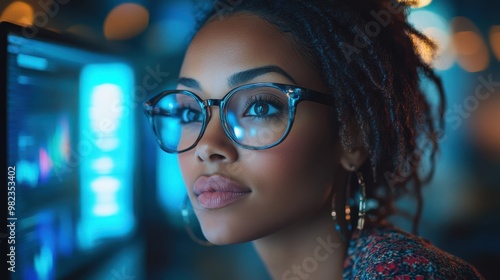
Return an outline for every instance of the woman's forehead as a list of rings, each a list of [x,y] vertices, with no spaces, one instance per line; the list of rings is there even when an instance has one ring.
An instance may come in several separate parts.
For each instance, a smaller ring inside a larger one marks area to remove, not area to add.
[[[217,19],[208,22],[196,35],[188,48],[180,74],[182,76],[196,79],[203,83],[203,79],[211,82],[225,79],[235,73],[251,68],[261,67],[267,65],[277,65],[296,79],[298,84],[320,90],[317,84],[321,82],[321,78],[317,69],[302,55],[298,52],[293,39],[288,35],[281,32],[279,28],[256,15],[245,13],[240,13],[225,17],[221,20]]]
[[[230,60],[234,62],[240,60],[245,61],[249,59],[264,59],[269,60],[274,59],[278,60],[282,57],[288,57],[293,60],[291,44],[288,38],[275,26],[255,15],[247,14],[236,14],[225,18],[221,20],[215,20],[208,23],[197,33],[190,45],[186,58],[189,59],[189,56],[196,56],[198,60],[202,57],[215,59]]]

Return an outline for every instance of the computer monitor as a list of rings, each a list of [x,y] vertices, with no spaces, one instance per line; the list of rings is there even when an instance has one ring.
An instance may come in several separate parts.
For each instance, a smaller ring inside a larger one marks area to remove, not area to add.
[[[134,156],[134,117],[137,106],[133,103],[134,75],[133,66],[124,59],[72,37],[39,28],[35,34],[24,27],[2,21],[0,25],[0,93],[1,131],[3,155],[1,172],[4,184],[1,199],[2,212],[0,234],[2,252],[2,268],[7,265],[11,279],[55,279],[64,278],[99,258],[107,250],[125,242],[134,232],[136,225],[133,196]]]

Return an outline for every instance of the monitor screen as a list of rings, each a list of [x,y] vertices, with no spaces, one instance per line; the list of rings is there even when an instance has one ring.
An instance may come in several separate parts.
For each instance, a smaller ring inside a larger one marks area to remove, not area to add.
[[[62,278],[85,265],[108,248],[130,237],[136,225],[133,204],[134,136],[134,107],[131,101],[134,85],[134,72],[130,63],[116,56],[79,43],[69,37],[39,28],[37,34],[29,33],[22,27],[7,23],[0,23],[0,60],[2,87],[0,91],[2,111],[2,140],[5,152],[3,172],[7,178],[5,198],[6,230],[1,242],[6,248],[7,265],[13,279],[47,279]]]

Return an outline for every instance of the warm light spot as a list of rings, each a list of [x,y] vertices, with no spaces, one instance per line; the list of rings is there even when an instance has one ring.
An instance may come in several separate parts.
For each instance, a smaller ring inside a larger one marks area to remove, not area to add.
[[[489,63],[489,56],[487,48],[485,43],[480,35],[472,31],[462,31],[456,33],[453,37],[455,48],[457,55],[458,62],[463,69],[469,72],[477,72],[486,69]]]
[[[493,52],[497,59],[498,60],[500,61],[500,25],[495,25],[497,26],[493,26],[490,28],[489,37],[490,42]]]
[[[7,21],[23,25],[32,25],[34,21],[34,12],[32,7],[28,4],[24,2],[20,1],[16,1],[7,6],[3,12],[0,17],[0,21]]]
[[[479,33],[479,31],[475,24],[466,18],[462,17],[458,17],[452,20],[452,27],[454,32],[453,39],[454,48],[456,52],[459,65],[466,71],[471,72],[478,72],[487,68],[489,64],[489,54],[487,46],[485,42]]]
[[[416,5],[417,8],[421,8],[426,6],[430,4],[433,1],[431,0],[416,0],[417,4]]]
[[[112,40],[122,40],[129,39],[139,34],[147,28],[149,20],[149,13],[146,8],[140,5],[131,3],[125,3],[114,8],[108,15],[105,20],[104,27],[104,34],[107,39]]]
[[[485,100],[481,102],[477,110],[473,114],[469,125],[473,138],[478,146],[489,156],[500,157],[500,127],[497,122],[500,118],[500,92],[496,91],[488,92],[486,89],[481,92],[484,96]]]
[[[431,0],[414,0],[410,1],[406,0],[399,0],[399,2],[408,2],[410,3],[412,7],[419,8],[420,8],[424,7],[428,5],[433,1]]]
[[[454,36],[454,41],[456,45],[457,52],[462,55],[473,55],[481,51],[482,45],[482,38],[476,33],[472,31],[463,31],[457,32]]]

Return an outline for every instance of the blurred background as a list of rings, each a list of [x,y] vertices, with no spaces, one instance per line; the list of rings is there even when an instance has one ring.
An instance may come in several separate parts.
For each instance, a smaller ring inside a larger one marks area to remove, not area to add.
[[[10,123],[18,128],[9,132],[7,144],[13,149],[8,164],[17,166],[17,201],[25,201],[18,212],[17,249],[18,272],[11,275],[16,279],[269,279],[251,244],[215,247],[203,247],[191,241],[185,232],[180,212],[185,193],[175,158],[160,151],[141,109],[141,104],[149,96],[174,86],[183,55],[196,26],[196,7],[203,1],[117,0],[96,1],[84,0],[37,0],[15,1],[0,0],[0,20],[32,25],[28,35],[42,28],[72,34],[94,44],[105,44],[113,47],[114,55],[104,56],[98,53],[19,39],[12,39],[10,53],[25,51],[29,55],[17,56],[17,64],[24,67],[16,76],[15,94],[22,95],[20,89],[31,88],[36,95],[28,100],[9,97],[8,118],[24,112],[26,119]],[[420,0],[410,14],[410,21],[439,45],[439,54],[432,63],[443,80],[447,96],[446,126],[434,178],[424,189],[424,209],[419,233],[439,247],[474,264],[487,279],[497,278],[500,259],[500,111],[500,2],[493,0]],[[99,117],[111,119],[103,142],[93,121]],[[205,1],[217,9],[230,9],[237,1]],[[400,227],[410,230],[410,222],[401,215],[392,219]],[[403,199],[400,206],[412,212],[412,201]],[[60,76],[50,76],[52,64],[59,66]],[[24,109],[27,105],[19,102],[31,102],[35,112]],[[105,105],[119,104],[110,114]],[[422,55],[429,59],[428,50],[421,48]],[[99,94],[105,91],[114,93],[106,96]]]

